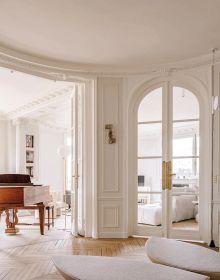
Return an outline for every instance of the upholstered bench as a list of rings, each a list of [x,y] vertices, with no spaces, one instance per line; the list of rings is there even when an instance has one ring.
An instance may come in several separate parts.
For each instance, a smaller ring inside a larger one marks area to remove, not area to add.
[[[210,249],[205,248],[200,246],[187,243],[170,239],[154,237],[151,237],[146,243],[146,251],[148,256],[152,262],[185,270],[209,276],[211,279],[220,280],[220,254]]]
[[[57,256],[53,257],[53,261],[56,267],[63,277],[68,280],[136,280],[205,280],[209,279],[208,277],[201,275],[181,270],[147,262],[146,260],[137,260],[125,259],[114,257],[107,257],[85,256]]]

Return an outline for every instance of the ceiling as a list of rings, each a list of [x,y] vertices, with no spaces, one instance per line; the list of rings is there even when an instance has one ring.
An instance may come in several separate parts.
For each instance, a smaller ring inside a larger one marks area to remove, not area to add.
[[[32,112],[26,116],[26,119],[39,122],[42,125],[48,127],[64,130],[70,129],[71,125],[71,112],[70,99],[64,96],[61,100],[57,101],[56,101],[45,107],[41,109]]]
[[[8,114],[21,107],[39,99],[41,97],[46,96],[50,93],[60,90],[71,83],[64,82],[54,81],[23,73],[15,71],[11,71],[5,68],[0,68],[0,100],[1,98],[0,107],[0,114]]]
[[[37,58],[86,67],[97,67],[104,66],[112,69],[124,68],[129,69],[141,67],[148,65],[157,65],[200,56],[210,53],[212,47],[220,47],[220,0],[214,0],[136,0],[46,0],[42,1],[26,0],[9,0],[0,2],[0,47],[13,50],[18,53],[28,55],[32,58]]]

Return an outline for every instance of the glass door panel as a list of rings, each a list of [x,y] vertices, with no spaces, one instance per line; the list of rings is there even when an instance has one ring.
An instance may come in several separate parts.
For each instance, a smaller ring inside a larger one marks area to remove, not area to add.
[[[145,96],[141,102],[139,107],[138,110],[138,123],[147,122],[162,121],[162,87],[161,87],[152,91]]]
[[[161,169],[162,163],[162,159],[139,159],[138,162],[138,224],[143,224],[153,226],[161,226],[162,222],[162,167]]]
[[[189,158],[185,158],[173,159],[173,172],[176,174],[174,178],[173,179],[173,183],[174,185],[177,184],[177,180],[181,187],[181,185],[187,185],[188,187],[188,181],[192,182],[193,186],[190,185],[189,187],[193,187],[198,185],[199,181],[199,158],[193,158],[187,157]],[[194,185],[193,183],[194,181]]]
[[[139,187],[147,187],[149,192],[161,192],[162,186],[161,188],[162,182],[162,159],[139,159],[138,162],[138,175]]]
[[[174,122],[173,125],[173,157],[186,156],[199,156],[199,121],[190,121],[186,122],[182,121],[184,122]]]
[[[138,203],[137,208],[137,224],[140,226],[150,228],[161,228],[162,222],[162,145],[162,88],[159,88],[152,91],[145,96],[140,104],[138,112],[138,182],[137,191],[138,195],[137,200]]]
[[[151,157],[162,156],[162,123],[151,123],[147,124],[139,124],[138,127],[138,156],[141,157]]]
[[[78,98],[78,125],[77,123],[78,131],[78,152],[77,150],[78,158],[78,232],[81,236],[85,236],[84,221],[84,194],[83,173],[83,105],[84,95],[82,87],[79,87]]]
[[[173,123],[172,132],[173,130],[172,139],[172,171],[175,175],[172,181],[172,189],[171,193],[172,203],[171,202],[172,212],[171,218],[172,229],[185,230],[198,230],[198,218],[199,184],[199,105],[197,99],[194,94],[184,88],[174,87],[173,90]]]
[[[170,87],[170,83],[166,83],[163,88],[161,87],[152,91],[145,96],[141,102],[138,109],[138,120],[137,129],[138,139],[137,144],[138,176],[137,180],[138,184],[137,189],[137,222],[138,226],[145,230],[145,235],[158,234],[169,237],[172,230],[191,230],[198,231],[199,210],[199,159],[200,155],[199,116],[199,104],[197,99],[193,93],[181,87]],[[162,162],[165,162],[163,172],[163,190],[162,187]]]
[[[174,121],[178,120],[191,119],[199,119],[199,104],[197,99],[195,95],[191,92],[184,88],[180,87],[173,87],[173,119]]]

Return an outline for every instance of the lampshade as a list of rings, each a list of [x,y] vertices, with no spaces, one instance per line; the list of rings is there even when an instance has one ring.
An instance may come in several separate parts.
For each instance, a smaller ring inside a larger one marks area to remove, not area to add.
[[[71,153],[71,148],[70,146],[62,145],[58,147],[57,150],[57,155],[63,159],[66,159]]]

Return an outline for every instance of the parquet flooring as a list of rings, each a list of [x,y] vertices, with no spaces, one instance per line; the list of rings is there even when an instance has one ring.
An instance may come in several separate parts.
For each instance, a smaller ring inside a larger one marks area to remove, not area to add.
[[[89,238],[84,238],[80,237],[76,238],[72,238],[66,239],[61,239],[29,245],[6,249],[0,251],[0,280],[7,280],[59,280],[64,279],[56,270],[51,260],[52,255],[82,255],[115,256],[122,256],[128,258],[146,258],[144,251],[144,245],[147,239],[141,238],[115,239],[105,239],[97,240]]]

